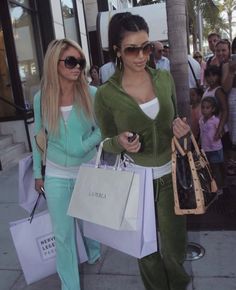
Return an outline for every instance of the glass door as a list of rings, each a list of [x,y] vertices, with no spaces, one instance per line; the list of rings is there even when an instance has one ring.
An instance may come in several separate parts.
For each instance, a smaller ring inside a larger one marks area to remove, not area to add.
[[[10,6],[10,10],[12,25],[14,39],[16,51],[18,62],[18,66],[25,102],[25,108],[32,108],[33,102],[33,98],[35,94],[39,89],[40,85],[40,79],[35,38],[35,33],[33,25],[33,21],[32,17],[31,10],[13,3]],[[28,1],[24,1],[24,3]]]
[[[12,90],[11,85],[10,77],[9,74],[9,70],[7,61],[6,52],[4,41],[3,32],[2,26],[0,21],[0,97],[5,99],[7,101],[14,103]],[[13,115],[15,110],[15,109],[7,104],[1,100],[0,101],[0,117],[8,117]]]

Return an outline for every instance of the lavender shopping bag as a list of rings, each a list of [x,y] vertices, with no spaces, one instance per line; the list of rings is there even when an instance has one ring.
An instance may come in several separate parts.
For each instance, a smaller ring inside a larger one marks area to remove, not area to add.
[[[34,216],[31,224],[28,218],[23,219],[12,222],[10,222],[10,230],[17,253],[27,284],[30,284],[55,273],[56,273],[56,255],[55,238],[52,229],[51,220],[48,211],[44,211]],[[76,234],[78,253],[78,257],[80,264],[88,260],[88,259],[82,236],[78,225],[76,225]]]
[[[85,236],[98,241],[106,245],[135,257],[141,258],[152,253],[157,251],[157,236],[155,214],[154,201],[153,184],[152,169],[148,168],[141,167],[135,166],[129,166],[124,170],[130,171],[134,171],[140,175],[144,182],[144,190],[141,191],[139,197],[138,220],[137,230],[133,231],[114,230],[107,227],[102,226],[92,223],[84,221],[83,223],[84,231]]]
[[[37,191],[35,189],[35,180],[33,174],[33,164],[32,153],[19,161],[19,170],[18,191],[19,205],[23,208],[28,212],[30,213],[32,210],[37,199],[38,195]],[[42,208],[45,209],[46,207],[46,203],[45,199],[41,198],[39,201],[38,208]]]

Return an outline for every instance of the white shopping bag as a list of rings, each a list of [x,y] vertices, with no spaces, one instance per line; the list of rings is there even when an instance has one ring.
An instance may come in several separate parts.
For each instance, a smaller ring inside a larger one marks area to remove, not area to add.
[[[157,251],[158,242],[157,239],[156,220],[155,215],[154,201],[153,182],[152,169],[148,168],[138,167],[135,166],[126,168],[127,172],[128,170],[134,171],[141,176],[145,173],[144,176],[145,180],[144,185],[144,189],[141,193],[139,201],[137,231],[132,231],[114,230],[94,223],[86,222],[83,223],[84,235],[92,239],[94,239],[102,243],[120,251],[128,254],[137,258],[141,258]],[[112,206],[115,207],[116,203]]]
[[[17,253],[27,284],[30,284],[48,276],[52,274],[56,273],[56,268],[55,255],[56,257],[55,238],[52,231],[51,219],[48,212],[45,211],[35,215],[31,224],[28,218],[15,221],[10,223],[10,229],[13,240]],[[78,225],[76,227],[77,239],[78,257],[80,264],[88,260],[87,254],[81,234]]]
[[[112,167],[106,166],[97,168],[88,164],[83,164],[80,168],[68,210],[68,214],[86,221],[94,222],[107,227],[118,230],[123,229],[132,230],[136,230],[138,208],[139,192],[142,190],[140,180],[140,176],[134,172],[122,170],[116,170]]]
[[[18,187],[19,205],[23,208],[28,212],[30,213],[32,211],[38,196],[38,194],[36,190],[35,189],[35,180],[33,174],[33,164],[32,153],[19,161],[19,174]],[[45,199],[41,198],[37,207],[40,208],[46,209],[46,203]]]

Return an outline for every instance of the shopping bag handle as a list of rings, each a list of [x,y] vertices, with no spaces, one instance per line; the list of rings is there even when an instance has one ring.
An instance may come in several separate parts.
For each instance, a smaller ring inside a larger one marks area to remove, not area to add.
[[[101,163],[101,158],[103,147],[104,142],[110,139],[111,138],[106,138],[102,141],[101,141],[99,146],[96,158],[95,164],[95,168],[99,168],[99,166]],[[121,155],[119,155],[121,154],[117,155],[116,160],[114,166],[113,165],[114,170],[120,169],[121,165]]]
[[[46,197],[44,192],[41,193],[38,193],[38,196],[35,203],[33,208],[30,214],[29,221],[31,223],[33,219],[35,212],[36,209],[38,205],[39,201],[42,195],[46,201]]]

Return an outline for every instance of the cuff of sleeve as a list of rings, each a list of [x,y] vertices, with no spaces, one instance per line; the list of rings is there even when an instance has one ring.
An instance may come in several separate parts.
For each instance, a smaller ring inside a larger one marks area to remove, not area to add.
[[[114,136],[116,137],[113,137],[104,142],[104,146],[103,147],[105,151],[117,154],[119,154],[124,151],[126,150],[120,145],[120,143],[118,141],[118,136]]]
[[[41,169],[39,170],[34,171],[34,178],[37,179],[42,179],[42,176]]]

